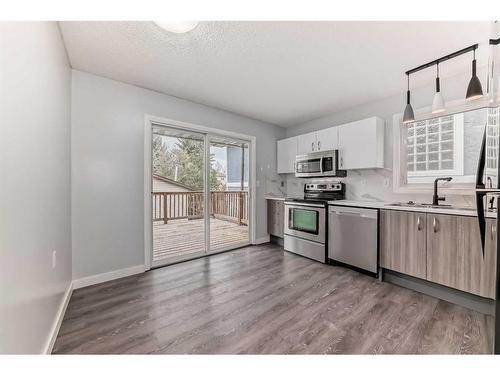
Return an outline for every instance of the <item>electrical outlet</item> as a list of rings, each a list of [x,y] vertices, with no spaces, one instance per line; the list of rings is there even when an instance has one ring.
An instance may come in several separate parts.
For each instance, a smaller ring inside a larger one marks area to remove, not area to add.
[[[58,252],[54,251],[52,253],[52,267],[54,270],[57,264],[57,253]]]
[[[284,187],[285,185],[285,183],[282,179],[281,183],[281,187]]]

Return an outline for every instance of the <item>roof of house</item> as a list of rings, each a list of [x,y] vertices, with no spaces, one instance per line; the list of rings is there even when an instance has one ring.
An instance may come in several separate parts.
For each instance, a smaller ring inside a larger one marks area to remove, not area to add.
[[[169,183],[175,185],[192,191],[194,190],[193,188],[189,186],[174,180],[157,174],[153,174],[153,178]]]

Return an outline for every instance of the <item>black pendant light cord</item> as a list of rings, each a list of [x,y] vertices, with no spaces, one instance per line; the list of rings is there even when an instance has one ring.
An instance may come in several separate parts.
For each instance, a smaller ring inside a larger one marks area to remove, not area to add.
[[[410,104],[410,96],[409,81],[410,74],[407,74],[407,104]]]
[[[436,91],[437,93],[440,92],[440,88],[439,71],[439,63],[436,64],[437,68],[436,85]]]

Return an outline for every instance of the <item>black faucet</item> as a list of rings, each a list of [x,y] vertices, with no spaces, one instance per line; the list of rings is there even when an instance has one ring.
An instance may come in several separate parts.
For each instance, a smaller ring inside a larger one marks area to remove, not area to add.
[[[434,182],[434,188],[433,201],[432,205],[436,206],[439,205],[439,201],[445,201],[445,197],[439,197],[438,194],[438,181],[448,181],[448,182],[452,180],[452,177],[444,177],[440,178],[436,178]]]

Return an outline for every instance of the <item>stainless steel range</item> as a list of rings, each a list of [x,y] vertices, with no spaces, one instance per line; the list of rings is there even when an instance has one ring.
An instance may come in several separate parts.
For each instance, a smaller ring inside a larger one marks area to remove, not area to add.
[[[329,182],[327,183],[307,183],[304,187],[304,198],[296,199],[285,199],[284,239],[284,249],[291,252],[325,263],[327,262],[327,222],[328,218],[327,211],[327,202],[333,200],[345,199],[345,185],[340,182]]]

